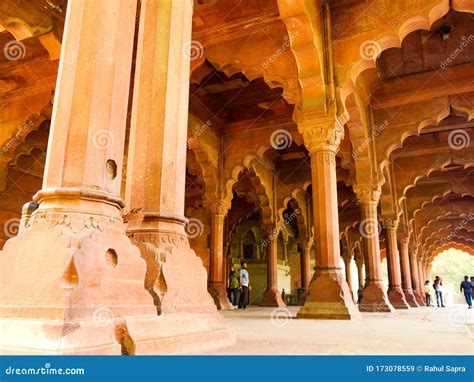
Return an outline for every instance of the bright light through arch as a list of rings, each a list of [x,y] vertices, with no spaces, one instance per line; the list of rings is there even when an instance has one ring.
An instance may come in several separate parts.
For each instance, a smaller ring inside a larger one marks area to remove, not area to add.
[[[438,254],[434,259],[432,264],[430,284],[432,283],[435,276],[440,276],[443,280],[443,292],[447,304],[464,303],[464,298],[459,290],[459,286],[465,275],[469,276],[474,276],[474,256],[471,255],[461,250],[453,248],[450,248]]]

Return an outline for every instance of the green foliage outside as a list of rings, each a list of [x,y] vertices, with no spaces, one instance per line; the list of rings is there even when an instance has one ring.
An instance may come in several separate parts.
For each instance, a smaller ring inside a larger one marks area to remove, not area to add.
[[[465,275],[474,276],[474,257],[464,252],[454,249],[450,249],[441,253],[434,259],[432,267],[432,278],[429,283],[432,284],[435,276],[439,276],[442,278],[444,287],[443,294],[445,297],[445,302],[449,304],[454,303],[465,303],[464,297],[459,290],[459,286]]]

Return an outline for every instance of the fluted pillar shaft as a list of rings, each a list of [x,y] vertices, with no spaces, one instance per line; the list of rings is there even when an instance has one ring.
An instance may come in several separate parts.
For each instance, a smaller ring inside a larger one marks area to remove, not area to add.
[[[387,294],[390,302],[395,309],[407,309],[409,306],[405,298],[401,285],[401,274],[399,254],[397,243],[397,233],[398,221],[395,219],[390,219],[388,218],[384,220],[385,232],[387,247],[387,262],[389,285]]]
[[[402,283],[402,288],[404,292],[407,303],[412,307],[418,307],[418,303],[417,303],[413,289],[411,277],[410,261],[409,254],[409,244],[408,240],[405,236],[401,236],[399,242],[400,240],[400,263]]]
[[[352,294],[353,293],[352,288],[352,282],[351,265],[352,259],[349,257],[344,257],[345,271],[345,273],[346,281]]]
[[[371,188],[370,186],[363,186],[357,185],[355,190],[361,210],[361,221],[359,228],[361,234],[363,238],[365,271],[366,271],[366,280],[363,292],[362,300],[359,306],[359,310],[365,312],[389,312],[394,309],[389,302],[382,282],[380,252],[379,236],[380,232],[380,224],[378,220],[377,207],[380,196],[380,190]]]
[[[418,305],[423,306],[424,304],[423,298],[421,294],[422,287],[421,287],[418,268],[418,264],[417,260],[416,255],[413,251],[409,251],[410,265],[411,276],[413,291]]]
[[[225,271],[225,259],[223,254],[224,246],[224,223],[227,212],[230,206],[226,203],[220,201],[209,205],[211,221],[211,250],[210,265],[208,281],[208,289],[218,309],[222,310],[231,309],[232,306],[228,300],[226,288]]]
[[[343,127],[336,123],[332,117],[327,117],[301,121],[298,125],[299,130],[303,134],[304,142],[311,156],[311,168],[313,192],[314,242],[316,250],[316,267],[312,282],[310,284],[306,300],[298,315],[303,318],[342,319],[361,318],[354,304],[350,291],[341,269],[340,264],[339,224],[338,213],[336,166],[336,153],[344,133]]]
[[[306,243],[305,242],[302,246],[301,257],[301,288],[305,290],[305,293],[307,290],[310,282],[311,272],[311,267],[310,263],[311,259],[310,255],[311,253],[311,246],[313,245]]]
[[[361,291],[364,287],[364,264],[363,259],[357,259],[356,257],[356,262],[358,278],[358,287]]]
[[[265,226],[267,237],[265,240],[267,251],[267,287],[260,305],[268,307],[282,307],[286,306],[281,297],[281,293],[278,288],[278,258],[277,254],[278,250],[278,230],[273,226]]]
[[[136,0],[101,2],[93,0],[75,0],[69,2],[66,17],[42,190],[33,197],[39,205],[20,234],[6,244],[0,258],[0,334],[0,353],[27,354],[99,354],[144,353],[152,349],[157,333],[152,330],[157,311],[152,298],[143,286],[146,270],[138,249],[130,243],[125,233],[121,212],[124,204],[120,197],[121,180],[136,16]],[[124,335],[134,331],[133,348],[124,343]]]

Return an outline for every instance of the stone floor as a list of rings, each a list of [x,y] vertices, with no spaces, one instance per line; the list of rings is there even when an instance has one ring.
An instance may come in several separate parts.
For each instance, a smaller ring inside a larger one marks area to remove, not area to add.
[[[252,307],[245,311],[231,311],[223,312],[227,322],[236,332],[237,340],[234,346],[216,350],[205,354],[235,355],[240,354],[393,354],[474,354],[474,310],[469,310],[464,305],[456,305],[446,308],[417,308],[404,311],[399,310],[392,314],[379,313],[363,314],[363,319],[358,321],[303,320],[295,318],[298,307],[290,307],[286,309],[279,309]]]

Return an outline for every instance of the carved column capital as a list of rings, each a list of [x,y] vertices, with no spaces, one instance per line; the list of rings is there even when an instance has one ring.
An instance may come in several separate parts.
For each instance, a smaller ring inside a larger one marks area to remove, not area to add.
[[[357,200],[361,205],[368,204],[378,204],[381,196],[381,191],[379,187],[375,187],[371,185],[354,185],[354,191],[356,194]]]
[[[383,227],[387,229],[392,229],[396,231],[398,227],[399,223],[399,221],[398,217],[384,217],[380,220],[382,220]]]
[[[279,234],[280,230],[278,226],[271,224],[273,225],[266,225],[264,226],[264,230],[266,234],[270,239],[277,238],[278,234]]]
[[[398,241],[400,241],[400,243],[404,244],[408,244],[409,242],[409,238],[406,234],[402,233],[398,234],[397,237]]]
[[[304,143],[310,154],[327,151],[334,153],[337,153],[340,144],[344,136],[344,129],[342,125],[336,121],[335,121],[333,117],[326,117],[322,118],[315,118],[298,121],[298,129],[303,136]]]
[[[217,217],[225,218],[231,206],[231,203],[227,201],[223,200],[217,200],[219,201],[207,203],[207,207],[208,207],[212,215],[214,215]]]

